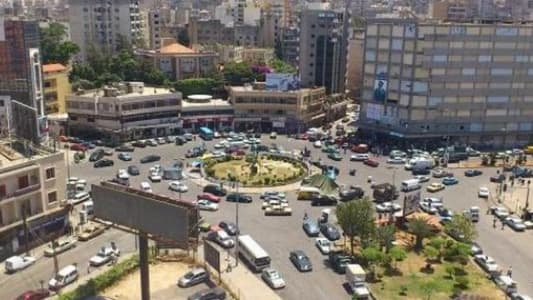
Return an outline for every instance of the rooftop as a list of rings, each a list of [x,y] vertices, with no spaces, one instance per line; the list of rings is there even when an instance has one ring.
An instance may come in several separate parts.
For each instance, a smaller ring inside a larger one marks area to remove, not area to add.
[[[15,166],[30,162],[37,159],[60,153],[59,150],[55,151],[42,146],[31,145],[27,145],[21,141],[13,139],[11,143],[6,139],[0,139],[0,174],[11,170]]]
[[[240,92],[253,92],[270,93],[274,94],[275,93],[292,93],[292,94],[296,93],[309,91],[314,89],[308,88],[301,88],[297,90],[292,90],[286,91],[276,90],[258,89],[254,89],[253,86],[232,86],[230,87],[231,91]]]
[[[95,97],[107,97],[124,98],[128,98],[142,96],[161,95],[165,95],[174,93],[170,89],[166,88],[156,87],[145,87],[142,89],[138,89],[134,91],[129,91],[127,92],[120,90],[118,92],[115,96],[111,95],[106,95],[105,89],[98,89],[86,91],[80,94],[77,94],[77,96],[94,98]]]
[[[162,54],[191,54],[196,53],[196,51],[192,49],[178,43],[173,43],[171,44],[161,48],[158,52]]]
[[[231,107],[231,105],[228,101],[220,99],[210,99],[212,100],[201,102],[192,102],[185,100],[182,101],[181,106],[182,104],[182,109],[191,108],[211,107],[215,106],[226,107]]]
[[[66,68],[65,66],[61,64],[56,63],[54,64],[46,64],[42,66],[43,72],[43,73],[47,74],[45,73],[61,72],[66,70]]]

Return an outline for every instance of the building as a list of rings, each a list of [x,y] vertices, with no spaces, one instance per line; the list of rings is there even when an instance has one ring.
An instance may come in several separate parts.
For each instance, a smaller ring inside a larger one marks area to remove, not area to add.
[[[300,42],[299,33],[300,29],[294,25],[289,27],[285,27],[282,31],[281,42],[280,41],[281,47],[282,60],[294,66],[298,66],[300,51],[299,52]]]
[[[533,46],[528,42],[533,34],[533,26],[513,24],[442,24],[418,22],[411,20],[370,20],[366,27],[362,104],[359,127],[375,135],[415,140],[446,139],[449,135],[453,142],[491,146],[516,145],[532,142],[533,92]]]
[[[302,89],[291,91],[277,91],[265,89],[265,83],[255,83],[257,84],[246,86],[233,86],[229,88],[229,98],[234,110],[234,128],[238,131],[245,131],[251,129],[261,132],[269,132],[274,131],[286,133],[291,133],[304,132],[309,127],[322,125],[326,116],[323,105],[326,101],[326,93],[325,88]]]
[[[300,21],[299,48],[299,70],[302,87],[324,86],[327,93],[344,93],[345,87],[346,59],[348,44],[348,34],[344,25],[345,19],[342,11],[328,9],[325,5],[317,5],[327,3],[314,3],[301,11]]]
[[[347,62],[346,85],[349,94],[356,99],[359,99],[360,93],[361,84],[363,80],[363,67],[364,45],[364,34],[357,32],[353,34],[353,35],[349,41],[348,56]]]
[[[85,60],[88,48],[93,44],[113,51],[120,45],[122,39],[125,39],[131,43],[135,43],[142,38],[142,26],[138,0],[116,0],[112,1],[80,0],[69,0],[69,19],[71,40],[77,44],[80,48],[78,59]]]
[[[66,96],[71,93],[71,88],[68,71],[66,67],[60,64],[47,64],[43,66],[44,91],[45,113],[48,114],[52,114],[57,113],[62,114],[66,112]]]
[[[201,127],[207,127],[215,131],[230,130],[233,128],[233,119],[234,113],[232,105],[227,101],[219,99],[214,99],[208,95],[191,95],[182,101],[181,114],[182,129],[186,132],[196,132]]]
[[[208,51],[198,51],[184,46],[170,40],[171,43],[167,45],[163,41],[163,47],[156,50],[140,50],[136,51],[138,56],[150,62],[154,66],[169,76],[173,80],[180,80],[190,78],[204,77],[215,72],[218,64],[218,55],[216,52]]]
[[[247,62],[251,64],[268,64],[273,58],[274,60],[274,50],[270,48],[244,48],[242,54],[242,60]]]
[[[161,48],[161,37],[162,19],[161,12],[158,10],[150,10],[148,13],[149,41],[149,45],[150,49],[157,49]]]
[[[66,173],[64,152],[55,152],[42,147],[32,146],[16,141],[10,142],[4,139],[0,143],[0,260],[24,251],[27,245],[29,249],[47,242],[52,238],[62,235],[66,232],[69,223],[66,196]]]
[[[72,134],[76,133],[88,136],[100,137],[98,139],[129,140],[150,137],[171,135],[180,127],[179,116],[182,96],[180,92],[175,92],[166,88],[148,87],[141,82],[129,82],[119,84],[115,86],[109,86],[99,89],[67,96],[67,111],[69,115],[69,127]]]
[[[0,27],[0,95],[12,97],[12,104],[11,108],[13,123],[13,133],[18,137],[37,143],[42,142],[46,137],[45,126],[37,126],[42,123],[47,124],[44,115],[42,80],[42,73],[39,48],[40,39],[38,22],[34,21],[11,19],[4,20],[0,19],[2,23]]]
[[[255,25],[242,24],[238,25],[226,25],[219,20],[211,19],[207,20],[195,18],[191,18],[191,21],[188,25],[188,34],[192,45],[218,44],[251,47],[255,47],[259,46],[260,40],[260,30],[259,26]]]

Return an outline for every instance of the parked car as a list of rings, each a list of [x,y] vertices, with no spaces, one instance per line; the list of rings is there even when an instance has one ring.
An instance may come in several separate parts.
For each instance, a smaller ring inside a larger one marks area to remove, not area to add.
[[[347,188],[340,189],[339,194],[340,201],[348,201],[356,199],[361,198],[364,196],[364,191],[361,187],[357,186],[349,186],[351,187]]]
[[[261,274],[261,278],[273,289],[279,289],[285,287],[285,282],[282,277],[281,273],[276,270],[276,269],[270,267],[265,269],[264,269]]]
[[[91,162],[95,162],[103,158],[104,156],[104,150],[102,149],[98,149],[91,153],[91,155],[89,157],[89,161]]]
[[[412,171],[412,175],[429,175],[430,173],[430,169],[426,167],[413,167],[411,173]]]
[[[319,195],[317,196],[312,198],[311,203],[312,206],[333,206],[337,205],[337,199],[334,198],[334,197],[323,195]]]
[[[445,185],[454,185],[459,183],[459,180],[457,178],[453,177],[445,177],[444,179],[443,177],[442,183]]]
[[[105,156],[112,156],[114,152],[114,150],[112,149],[103,149],[103,152]]]
[[[78,240],[81,241],[87,241],[101,234],[105,231],[105,227],[101,225],[94,225],[90,226],[86,226],[78,236]]]
[[[483,198],[488,198],[490,196],[490,192],[488,188],[486,187],[480,187],[478,193],[478,197]]]
[[[89,149],[85,146],[81,144],[73,144],[70,146],[70,150],[77,151],[79,151],[84,152],[88,150]]]
[[[390,202],[384,202],[380,204],[377,204],[376,207],[376,211],[379,213],[385,213],[396,212],[401,211],[401,207],[399,204]]]
[[[502,220],[509,216],[509,212],[505,207],[497,206],[495,207],[491,207],[490,209],[495,216],[501,220]]]
[[[9,257],[9,258],[5,260],[4,264],[6,273],[13,273],[26,268],[30,266],[35,263],[36,259],[34,257],[30,256],[20,256],[16,255],[16,256]]]
[[[153,162],[160,161],[161,157],[158,155],[148,155],[142,158],[141,157],[140,163],[148,163]]]
[[[339,231],[333,224],[329,223],[322,223],[319,225],[320,231],[328,240],[333,241],[339,240],[341,236]]]
[[[363,163],[368,166],[374,167],[378,167],[379,166],[379,162],[375,160],[369,159],[368,159],[363,162]]]
[[[437,192],[442,190],[445,189],[445,185],[441,183],[436,182],[429,184],[426,188],[426,190],[429,192]]]
[[[205,186],[204,185],[203,192],[207,192],[217,196],[224,196],[227,194],[227,190],[223,188],[220,185],[210,184]]]
[[[491,257],[481,254],[474,256],[474,261],[486,272],[490,274],[495,274],[500,272],[500,269],[498,265],[492,257],[491,259]]]
[[[65,239],[60,239],[55,241],[55,242],[49,244],[49,245],[44,251],[44,255],[48,257],[50,257],[64,252],[75,247],[77,242],[75,239],[69,238],[63,238]]]
[[[123,145],[119,145],[121,146],[115,148],[115,151],[118,152],[134,152],[135,150],[135,148],[131,146],[124,144]]]
[[[434,170],[432,174],[433,177],[436,178],[453,177],[453,173],[450,172],[441,168],[438,168]]]
[[[205,200],[197,200],[196,203],[198,207],[198,209],[203,210],[210,211],[214,211],[218,210],[218,204]]]
[[[201,200],[202,199],[217,203],[221,202],[220,201],[220,197],[214,195],[210,193],[202,193],[197,195],[197,200]]]
[[[222,247],[227,249],[230,248],[234,247],[235,243],[233,239],[223,230],[218,230],[214,231],[210,231],[207,235],[207,239],[216,243]]]
[[[413,179],[416,179],[421,183],[429,182],[430,178],[431,177],[421,175],[417,175],[413,177],[415,178]]]
[[[427,197],[427,198],[422,199],[419,203],[419,207],[425,212],[431,214],[437,214],[439,210],[443,205],[442,200],[438,198]]]
[[[466,171],[465,170],[464,175],[467,177],[473,177],[482,175],[483,172],[479,170],[478,170],[471,169]]]
[[[307,271],[312,271],[312,264],[308,256],[301,250],[290,251],[290,257],[289,255],[290,260],[298,270],[302,272]]]
[[[406,160],[404,158],[398,157],[394,157],[387,159],[387,163],[390,164],[404,164]]]
[[[327,238],[317,237],[319,238],[315,238],[315,244],[319,250],[322,254],[327,254],[330,252],[332,245],[332,244]]]
[[[243,194],[231,193],[226,196],[226,201],[231,202],[247,203],[251,203],[253,200],[251,196],[249,195]]]
[[[121,152],[118,156],[119,159],[125,161],[131,161],[132,159],[132,158],[131,154],[123,152]]]
[[[183,182],[179,181],[173,181],[169,183],[169,189],[176,192],[183,193],[187,192],[188,191],[188,187]]]
[[[506,217],[504,220],[505,224],[506,224],[515,231],[519,231],[520,232],[525,231],[526,227],[523,222],[521,218],[515,215],[513,215]]]
[[[284,199],[286,198],[286,196],[284,192],[272,191],[265,191],[267,192],[263,192],[260,196],[260,199],[270,198],[268,197],[272,196],[276,196],[281,198]]]
[[[110,159],[102,159],[100,160],[99,160],[94,163],[94,167],[96,168],[100,168],[105,167],[112,166],[114,165],[114,161]]]
[[[120,256],[120,251],[113,243],[111,246],[103,247],[98,251],[96,255],[90,258],[89,263],[92,267],[93,266],[97,267],[105,264],[108,263]]]
[[[200,268],[195,268],[188,272],[178,280],[178,286],[183,288],[188,287],[190,287],[204,282],[208,280],[209,279],[209,275],[207,271],[203,268],[199,267]]]
[[[162,177],[159,172],[151,172],[149,176],[147,177],[149,178],[151,182],[160,182],[162,179]]]
[[[140,172],[137,166],[133,165],[132,166],[128,166],[127,171],[130,175],[135,176],[140,174]]]
[[[144,148],[146,147],[146,141],[142,140],[137,140],[139,141],[133,141],[131,145],[135,147]]]
[[[533,300],[533,298],[527,295],[523,294],[515,293],[511,293],[510,298],[512,300]]]
[[[490,182],[497,183],[502,183],[506,178],[507,177],[503,174],[499,174],[497,175],[491,176],[490,178]]]
[[[353,161],[364,161],[370,159],[369,155],[365,153],[358,153],[350,156],[350,160]]]
[[[337,152],[334,152],[330,153],[326,156],[329,158],[336,161],[340,161],[342,160],[342,156],[338,153]]]
[[[221,221],[218,225],[218,226],[229,234],[229,235],[234,236],[238,234],[239,232],[239,230],[236,224],[232,222],[228,221]]]
[[[50,295],[50,291],[47,289],[40,289],[36,290],[30,290],[25,292],[18,296],[15,300],[42,300],[48,298]]]
[[[191,295],[186,299],[188,300],[222,300],[226,299],[226,291],[223,289],[219,287],[215,287],[213,288],[209,288],[201,290]]]
[[[53,278],[49,280],[48,285],[50,290],[55,291],[57,291],[69,284],[70,284],[78,279],[78,271],[76,265],[70,265],[63,268],[56,274],[55,274]]]
[[[471,251],[472,255],[478,255],[483,253],[483,251],[480,245],[475,242],[472,242],[471,245]]]
[[[315,237],[319,235],[320,230],[318,225],[316,221],[309,218],[305,220],[304,219],[303,226],[302,224],[303,229],[308,236]]]

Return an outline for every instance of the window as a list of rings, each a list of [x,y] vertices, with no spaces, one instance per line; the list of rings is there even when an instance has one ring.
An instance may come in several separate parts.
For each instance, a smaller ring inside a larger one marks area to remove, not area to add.
[[[475,75],[475,68],[463,68],[462,71],[462,75]]]
[[[46,179],[51,179],[55,178],[55,168],[51,167],[53,168],[50,168],[46,169]]]
[[[0,185],[0,199],[6,196],[7,192],[6,194],[6,186],[7,185],[4,184]]]
[[[48,193],[48,202],[49,204],[53,203],[57,201],[57,192],[55,191],[53,192]]]
[[[22,176],[18,178],[18,188],[21,189],[25,188],[29,186],[29,180],[27,174],[26,176]]]

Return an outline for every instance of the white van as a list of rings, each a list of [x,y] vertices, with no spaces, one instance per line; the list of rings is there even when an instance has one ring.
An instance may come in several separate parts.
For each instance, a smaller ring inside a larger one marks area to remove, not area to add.
[[[81,192],[77,192],[72,199],[68,199],[71,204],[77,204],[85,201],[90,199],[90,194],[87,192],[83,191]]]
[[[82,203],[82,211],[86,211],[88,215],[92,215],[94,212],[94,203],[91,199],[90,201],[85,201],[87,202]]]
[[[401,191],[406,192],[408,192],[420,189],[421,187],[420,183],[418,179],[408,179],[410,180],[406,180],[401,183]]]
[[[50,290],[56,291],[69,284],[75,281],[78,277],[78,273],[76,265],[69,265],[60,270],[52,279],[50,279],[48,284]]]
[[[140,185],[140,189],[144,191],[145,192],[151,193],[153,192],[151,187],[149,183],[147,182],[141,182]]]

